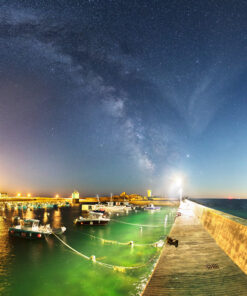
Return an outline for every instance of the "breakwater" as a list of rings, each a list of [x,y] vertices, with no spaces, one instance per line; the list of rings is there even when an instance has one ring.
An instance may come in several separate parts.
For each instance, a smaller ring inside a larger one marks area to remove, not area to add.
[[[198,204],[190,201],[185,201],[192,209],[195,214],[199,219],[203,226],[214,239],[221,248],[239,267],[247,275],[247,220],[239,218],[217,211]]]
[[[247,295],[247,276],[230,258],[220,247],[202,224],[203,208],[197,204],[186,201],[180,204],[179,211],[169,235],[173,238],[178,240],[178,248],[172,245],[166,244],[163,249],[159,259],[147,284],[141,296],[162,296],[166,295],[173,296],[182,296],[189,295],[193,296],[204,295],[217,295],[232,296]]]

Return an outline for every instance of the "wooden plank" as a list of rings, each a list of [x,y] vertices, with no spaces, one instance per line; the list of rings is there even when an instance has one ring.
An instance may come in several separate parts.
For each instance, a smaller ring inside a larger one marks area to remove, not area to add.
[[[165,246],[154,271],[142,294],[144,296],[174,295],[179,296],[181,295],[186,296],[192,295],[196,296],[205,295],[220,295],[229,296],[240,295],[247,296],[247,277],[239,268],[220,248],[194,215],[190,208],[182,210],[182,215],[177,218],[171,231],[170,236],[179,240],[178,248],[168,245]]]

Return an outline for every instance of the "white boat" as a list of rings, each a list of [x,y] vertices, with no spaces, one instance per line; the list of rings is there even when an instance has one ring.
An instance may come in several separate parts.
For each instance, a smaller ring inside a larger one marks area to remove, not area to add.
[[[62,227],[57,229],[52,229],[49,224],[43,226],[39,225],[40,220],[34,219],[27,219],[23,220],[20,220],[20,224],[14,226],[9,228],[9,234],[12,236],[16,237],[20,237],[28,239],[45,238],[46,235],[49,235],[53,233],[60,234],[64,233],[66,231],[66,227]]]
[[[151,211],[156,210],[160,210],[160,207],[156,207],[152,204],[148,205],[150,206],[144,207],[145,210],[153,210]]]
[[[74,220],[74,223],[77,225],[107,225],[110,220],[111,219],[106,217],[102,214],[104,213],[96,212],[91,212],[87,215],[89,216],[83,217],[81,216]]]
[[[100,204],[102,203],[94,204],[83,204],[81,208],[83,212],[91,211],[95,211],[105,213],[103,212],[114,213],[123,212],[121,213],[127,212],[133,209],[128,205],[114,205],[114,203],[113,202],[109,202],[106,204]]]

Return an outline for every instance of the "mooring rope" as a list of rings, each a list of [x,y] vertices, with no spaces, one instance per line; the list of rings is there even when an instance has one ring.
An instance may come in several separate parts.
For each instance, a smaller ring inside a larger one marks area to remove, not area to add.
[[[83,235],[86,235],[95,239],[97,239],[101,241],[103,243],[115,244],[122,245],[127,245],[136,246],[140,247],[145,246],[162,247],[164,243],[164,240],[160,240],[152,243],[146,243],[144,244],[136,243],[133,241],[125,242],[121,242],[114,240],[109,240],[105,239],[89,234],[83,233]]]
[[[53,232],[51,233],[61,242],[67,247],[80,256],[88,260],[90,260],[90,257],[87,256],[81,253],[70,246],[63,240]]]
[[[126,224],[134,226],[143,227],[152,227],[150,228],[164,227],[164,224],[157,225],[153,225],[137,224],[131,223],[117,220],[113,219],[110,220],[118,223]]]
[[[87,260],[89,260],[99,265],[103,266],[107,268],[113,269],[115,271],[124,272],[127,270],[132,270],[142,268],[145,266],[154,259],[154,257],[149,260],[145,263],[141,265],[133,266],[119,266],[101,262],[102,261],[97,261],[95,256],[93,255],[89,257],[78,251],[69,245],[67,243],[54,233],[52,233],[58,240],[68,248],[74,252],[78,255],[82,257]]]

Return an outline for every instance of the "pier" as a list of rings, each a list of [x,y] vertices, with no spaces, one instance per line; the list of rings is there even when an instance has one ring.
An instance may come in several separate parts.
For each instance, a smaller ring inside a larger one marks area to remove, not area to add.
[[[187,296],[191,295],[198,296],[207,295],[242,296],[247,295],[247,276],[226,254],[216,243],[216,242],[205,229],[199,218],[195,214],[192,207],[188,204],[179,208],[181,215],[177,217],[169,236],[179,241],[177,249],[175,246],[166,244],[163,250],[151,276],[141,296],[153,296],[166,295]]]

